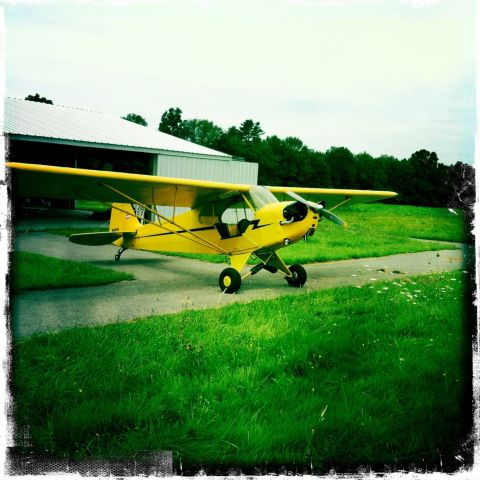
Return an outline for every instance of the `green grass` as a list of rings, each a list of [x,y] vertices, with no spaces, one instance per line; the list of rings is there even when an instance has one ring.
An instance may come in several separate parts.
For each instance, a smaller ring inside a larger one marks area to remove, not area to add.
[[[360,204],[335,211],[341,216],[343,215],[355,228],[376,231],[397,236],[453,242],[466,242],[468,237],[465,228],[465,218],[462,210],[456,209],[456,215],[452,213],[446,208],[421,207],[373,203],[371,204]]]
[[[12,264],[12,290],[15,294],[21,291],[58,288],[84,286],[108,284],[124,280],[132,280],[134,277],[130,274],[97,267],[88,264],[64,260],[28,252],[19,251],[13,253]]]
[[[75,205],[77,210],[82,210],[94,212],[105,212],[111,209],[111,205],[96,201],[80,200],[76,200]]]
[[[181,459],[184,469],[240,467],[251,470],[255,465],[269,472],[282,465],[300,472],[324,472],[333,466],[342,471],[360,465],[405,467],[414,462],[421,467],[435,468],[452,460],[464,432],[462,408],[471,404],[464,398],[466,354],[471,346],[464,342],[465,312],[461,302],[466,274],[457,272],[369,285],[361,288],[347,287],[202,311],[191,311],[108,326],[77,329],[19,341],[13,346],[13,389],[16,400],[16,421],[20,429],[28,425],[33,449],[71,457],[132,457],[141,450],[173,450],[177,472]]]

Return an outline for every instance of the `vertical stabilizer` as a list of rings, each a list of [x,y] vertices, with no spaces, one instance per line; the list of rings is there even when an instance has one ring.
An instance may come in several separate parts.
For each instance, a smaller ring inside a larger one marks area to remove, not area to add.
[[[125,233],[136,232],[141,225],[135,215],[132,205],[127,203],[113,203],[112,207],[109,230],[111,232],[118,232]]]

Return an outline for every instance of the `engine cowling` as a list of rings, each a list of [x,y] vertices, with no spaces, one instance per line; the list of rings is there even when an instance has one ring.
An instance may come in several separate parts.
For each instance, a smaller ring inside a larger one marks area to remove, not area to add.
[[[297,201],[287,205],[283,210],[283,216],[286,223],[301,221],[305,219],[308,213],[308,206],[303,203]]]

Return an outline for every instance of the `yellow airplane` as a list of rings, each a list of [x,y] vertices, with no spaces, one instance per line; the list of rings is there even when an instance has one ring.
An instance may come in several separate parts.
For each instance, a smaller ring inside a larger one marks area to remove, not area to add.
[[[226,293],[234,293],[240,290],[242,279],[263,269],[273,273],[281,271],[290,286],[302,287],[308,278],[305,269],[300,265],[286,266],[276,251],[314,234],[321,219],[325,218],[343,227],[348,225],[331,211],[337,207],[395,197],[395,192],[381,191],[288,187],[270,187],[101,171],[9,162],[13,191],[16,196],[48,198],[94,200],[112,204],[109,232],[75,234],[68,237],[71,242],[86,245],[103,245],[112,243],[120,248],[114,258],[118,260],[125,249],[167,252],[180,252],[228,255],[231,267],[224,269],[219,276],[219,288]],[[235,224],[228,224],[222,221],[222,213],[231,208],[250,210],[250,219],[244,217]],[[173,206],[173,215],[168,217],[158,212],[156,206]],[[135,212],[133,205],[142,206],[149,214],[149,220]],[[242,271],[251,257],[258,263],[242,276]],[[175,215],[176,207],[189,207],[188,211]]]

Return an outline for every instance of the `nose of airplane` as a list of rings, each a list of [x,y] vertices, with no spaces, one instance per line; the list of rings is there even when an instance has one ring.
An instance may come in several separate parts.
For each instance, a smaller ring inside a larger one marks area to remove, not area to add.
[[[345,228],[348,228],[348,223],[343,220],[342,219],[326,209],[322,203],[317,203],[304,199],[299,195],[291,191],[285,192],[294,199],[297,200],[297,203],[300,203],[312,209],[316,213],[317,213],[322,217],[324,217],[336,224]]]

